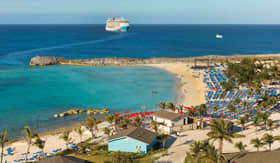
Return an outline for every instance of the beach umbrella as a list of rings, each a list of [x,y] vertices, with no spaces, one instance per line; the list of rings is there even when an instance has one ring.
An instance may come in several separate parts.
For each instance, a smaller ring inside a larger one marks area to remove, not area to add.
[[[184,109],[194,111],[194,109],[190,107],[184,107]]]
[[[132,115],[131,113],[128,117],[130,118],[138,116],[136,115],[138,114],[134,113]]]
[[[131,111],[125,111],[124,114],[128,114],[132,112]]]
[[[145,112],[144,115],[149,115],[151,113],[149,112]]]
[[[115,116],[119,116],[123,113],[115,113]]]

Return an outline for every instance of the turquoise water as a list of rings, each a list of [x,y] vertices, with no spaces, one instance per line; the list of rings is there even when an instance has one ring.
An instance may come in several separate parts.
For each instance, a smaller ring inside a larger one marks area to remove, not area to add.
[[[21,130],[25,125],[29,125],[38,131],[42,131],[64,126],[69,125],[82,120],[86,117],[86,114],[77,115],[54,119],[53,115],[67,110],[77,108],[84,109],[91,108],[89,109],[106,107],[112,112],[122,112],[129,110],[137,112],[142,111],[141,106],[145,105],[148,110],[156,109],[159,101],[175,101],[175,79],[166,72],[158,69],[147,67],[93,67],[71,66],[49,66],[45,67],[13,67],[0,69],[0,98],[1,111],[0,118],[1,129],[8,128],[10,137],[19,136]],[[159,94],[153,94],[152,91],[157,91]]]
[[[145,105],[153,110],[159,101],[175,101],[175,79],[165,72],[157,69],[145,67],[80,67],[62,66],[28,67],[29,60],[37,54],[43,56],[53,56],[71,58],[130,57],[139,58],[162,57],[181,57],[198,56],[212,54],[220,55],[243,54],[263,54],[280,53],[280,25],[136,25],[132,24],[130,33],[116,33],[106,32],[103,25],[0,25],[0,130],[8,128],[10,137],[19,136],[24,125],[30,125],[38,131],[69,125],[82,120],[87,115],[71,116],[64,119],[53,119],[53,114],[76,108],[84,108],[107,107],[113,112],[121,112],[127,110],[141,111],[141,106]],[[224,39],[216,39],[217,32],[223,35]],[[152,94],[152,90],[159,91],[157,95]]]

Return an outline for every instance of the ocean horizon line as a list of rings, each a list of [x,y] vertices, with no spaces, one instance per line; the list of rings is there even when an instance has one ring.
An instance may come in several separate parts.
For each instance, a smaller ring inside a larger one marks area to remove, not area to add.
[[[132,25],[174,25],[191,26],[205,26],[203,25],[210,26],[218,26],[222,25],[227,26],[280,26],[280,24],[242,24],[244,23],[236,24],[218,24],[210,24],[212,23],[206,24],[189,24],[165,23],[154,23],[156,24],[150,23],[132,23]],[[39,25],[37,26],[46,25],[74,25],[72,26],[78,25],[76,26],[83,25],[105,25],[105,23],[99,23],[87,24],[89,23],[82,24],[84,23],[78,24],[73,23],[68,23],[46,24],[41,23],[35,24],[32,23],[28,24],[1,24],[0,22],[0,26],[13,25],[28,25],[26,26],[33,25]]]

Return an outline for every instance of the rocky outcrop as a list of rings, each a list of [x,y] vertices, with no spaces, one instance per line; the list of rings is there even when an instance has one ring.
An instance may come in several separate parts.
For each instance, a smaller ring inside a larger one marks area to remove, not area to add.
[[[251,58],[259,58],[272,60],[275,59],[280,59],[280,55],[243,55],[221,56],[215,55],[203,56],[195,57],[173,58],[166,57],[150,58],[146,59],[136,58],[104,58],[82,59],[66,59],[58,57],[42,56],[37,56],[32,58],[29,64],[32,66],[56,65],[60,64],[63,65],[87,65],[91,66],[106,65],[130,65],[151,64],[167,63],[182,62],[203,62],[212,64],[227,61],[225,60],[234,61],[240,61],[241,59],[250,57]]]
[[[43,65],[55,65],[60,63],[60,58],[54,57],[45,57],[35,56],[37,57],[33,57],[30,62],[29,64],[32,66]]]

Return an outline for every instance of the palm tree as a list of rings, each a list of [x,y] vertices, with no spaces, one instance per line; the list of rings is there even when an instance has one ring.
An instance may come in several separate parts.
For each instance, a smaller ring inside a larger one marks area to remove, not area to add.
[[[241,141],[236,143],[235,144],[235,148],[236,148],[241,152],[245,151],[245,149],[247,146],[248,145],[244,145]]]
[[[272,131],[273,127],[275,127],[275,121],[271,120],[273,119],[268,119],[267,122],[267,127],[270,128],[268,129]]]
[[[247,112],[248,113],[244,114],[244,119],[245,117],[246,122],[249,122],[249,118],[252,116]]]
[[[189,158],[191,161],[194,160],[194,162],[198,163],[199,161],[202,157],[202,147],[203,145],[200,141],[196,141],[191,144],[190,145],[190,153],[187,153],[188,156],[186,157]]]
[[[243,100],[242,105],[245,109],[246,112],[248,109],[248,105],[250,104],[246,101],[244,101]]]
[[[193,119],[194,121],[194,118],[197,114],[196,110],[188,110],[187,115],[188,113],[189,118]],[[194,123],[191,124],[193,130],[193,127]],[[193,106],[190,108],[195,108]]]
[[[94,132],[98,130],[97,121],[93,116],[90,116],[86,118],[85,121],[85,127],[86,125],[89,129],[91,133],[92,137],[93,140],[95,137],[95,136]]]
[[[106,115],[105,119],[107,122],[113,125],[114,121],[114,115],[111,114],[107,116]]]
[[[242,128],[242,132],[244,129],[246,124],[246,120],[245,117],[241,117],[239,120],[239,124],[240,124]]]
[[[155,132],[156,133],[158,133],[158,125],[156,121],[152,120],[151,123],[151,125],[153,129]]]
[[[216,119],[216,114],[219,109],[217,106],[214,106],[213,109],[215,112],[215,117]]]
[[[251,90],[250,88],[247,93],[249,97],[250,96],[251,96],[253,92],[252,88]]]
[[[129,119],[127,118],[125,118],[120,121],[120,125],[122,129],[127,129],[129,124]],[[136,127],[135,123],[134,124]]]
[[[257,152],[259,152],[259,148],[263,146],[263,141],[262,143],[261,139],[257,138],[253,139],[250,141],[250,145],[251,144],[255,145],[253,146],[257,148]]]
[[[239,97],[236,97],[234,100],[235,103],[238,104],[242,101],[241,100]]]
[[[82,138],[84,131],[84,130],[81,126],[75,130],[76,132],[76,134],[77,132],[80,138],[80,144],[82,142]]]
[[[163,110],[167,108],[167,106],[166,102],[160,102],[159,105],[160,109],[164,109]]]
[[[221,156],[220,156],[218,151],[215,147],[214,145],[207,143],[209,144],[205,144],[203,147],[203,151],[205,160],[205,162],[207,162],[220,163],[221,161]]]
[[[231,118],[233,114],[234,115],[237,111],[236,107],[232,104],[229,104],[227,109],[230,113],[231,111]]]
[[[256,135],[257,133],[257,127],[258,127],[260,122],[259,121],[259,116],[255,115],[253,121],[253,125],[254,125],[256,129],[255,128]]]
[[[141,117],[137,116],[134,118],[135,124],[136,127],[140,127],[142,123],[143,119]]]
[[[5,131],[0,133],[0,137],[1,151],[1,163],[3,162],[4,152],[4,148],[6,141],[7,143],[6,137],[7,139],[7,132],[8,132],[6,129]]]
[[[203,145],[200,141],[197,141],[193,142],[190,146],[190,150],[193,155],[198,156],[201,151],[202,145]]]
[[[44,150],[45,145],[45,141],[43,141],[38,135],[35,141],[34,141],[32,145],[36,146],[42,151],[43,157],[44,159],[45,155]]]
[[[68,149],[68,144],[70,144],[70,141],[73,139],[70,137],[70,133],[71,132],[67,131],[63,133],[64,134],[59,137],[60,138],[64,140],[66,145],[66,149]]]
[[[225,123],[225,121],[220,119],[213,119],[209,125],[211,128],[211,129],[207,134],[210,138],[211,139],[215,140],[213,141],[219,140],[219,150],[221,154],[223,151],[223,141],[225,140],[231,143],[232,143],[233,134],[229,131],[231,126],[229,123]]]
[[[161,134],[160,137],[160,139],[162,140],[162,144],[164,150],[166,142],[169,138],[169,135],[165,134]]]
[[[128,128],[129,120],[125,119],[122,119],[120,122],[120,127],[123,129],[127,129]],[[135,123],[133,125],[137,126],[135,124]]]
[[[105,117],[105,119],[106,121],[111,124],[114,122],[114,115],[112,114],[108,115]]]
[[[110,136],[111,132],[111,129],[107,127],[106,126],[103,130],[106,135]]]
[[[179,104],[179,111],[182,112],[183,112],[184,107],[185,106],[181,104],[180,106]]]
[[[269,147],[270,152],[271,150],[271,145],[274,143],[275,139],[272,135],[266,133],[266,134],[263,135],[262,139],[263,143],[268,145]]]
[[[27,143],[27,151],[25,157],[25,162],[27,162],[28,155],[30,150],[30,147],[32,143],[32,138],[33,138],[37,135],[35,134],[34,134],[32,129],[28,126],[25,126],[22,132],[23,133]]]
[[[198,107],[198,111],[200,115],[200,129],[202,129],[203,125],[203,116],[205,116],[207,112],[207,108],[205,104],[203,104]]]
[[[121,121],[120,117],[115,117],[114,120],[114,128],[117,132],[118,131],[119,125]]]
[[[222,159],[221,158],[218,151],[215,147],[215,146],[209,143],[209,140],[204,140],[206,141],[197,141],[193,142],[190,146],[190,152],[187,153],[187,158],[186,156],[185,162],[192,162],[197,163],[208,162],[213,163],[215,162],[220,163]]]
[[[261,117],[264,123],[265,128],[267,129],[267,122],[269,118],[270,115],[268,113],[264,112],[265,113],[262,113]]]
[[[196,110],[188,110],[188,115],[192,118],[194,118],[197,114]],[[194,108],[193,106],[192,108]]]
[[[260,94],[260,93],[262,89],[261,88],[257,86],[255,89],[256,94]]]
[[[173,102],[169,102],[167,105],[167,108],[171,109],[173,112],[176,108]]]

